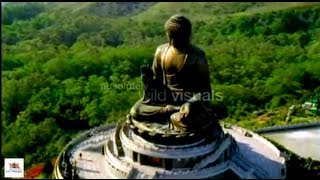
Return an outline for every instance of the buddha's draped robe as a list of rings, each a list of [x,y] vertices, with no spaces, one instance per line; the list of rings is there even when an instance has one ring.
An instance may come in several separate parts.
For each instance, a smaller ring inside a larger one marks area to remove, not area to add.
[[[206,117],[206,108],[210,104],[212,93],[211,95],[210,76],[207,60],[204,52],[199,48],[193,45],[189,45],[184,52],[179,52],[168,43],[158,46],[158,47],[154,56],[152,67],[154,81],[163,86],[165,90],[161,88],[153,90],[148,99],[140,99],[131,109],[130,113],[133,118],[138,121],[150,121],[155,122],[168,121],[168,117],[172,114],[164,113],[164,108],[168,105],[179,107],[185,103],[190,102],[193,104],[190,115],[190,119],[202,119]],[[184,123],[178,122],[174,122],[172,123],[178,126],[185,127],[192,125],[193,122]]]

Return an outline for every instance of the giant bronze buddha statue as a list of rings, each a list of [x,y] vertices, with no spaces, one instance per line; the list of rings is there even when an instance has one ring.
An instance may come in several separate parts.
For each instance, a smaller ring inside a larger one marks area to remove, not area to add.
[[[192,28],[191,23],[186,17],[177,14],[170,17],[164,26],[166,31],[169,42],[161,45],[157,49],[155,53],[152,67],[145,65],[141,67],[142,78],[145,85],[145,93],[143,98],[141,99],[131,108],[130,115],[134,120],[141,122],[146,122],[169,123],[170,128],[182,131],[186,131],[191,128],[195,128],[203,126],[212,120],[212,115],[210,103],[212,94],[211,91],[209,71],[206,56],[204,51],[190,43],[191,31]]]

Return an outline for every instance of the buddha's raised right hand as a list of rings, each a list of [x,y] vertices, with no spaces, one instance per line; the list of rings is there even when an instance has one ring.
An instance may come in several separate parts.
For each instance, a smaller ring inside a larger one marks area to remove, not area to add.
[[[142,65],[140,68],[140,69],[142,80],[144,84],[145,85],[150,84],[152,82],[153,78],[153,73],[151,67],[152,66],[145,64],[147,65]]]

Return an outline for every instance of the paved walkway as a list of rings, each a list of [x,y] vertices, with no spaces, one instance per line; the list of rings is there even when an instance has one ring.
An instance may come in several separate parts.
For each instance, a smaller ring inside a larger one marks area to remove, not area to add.
[[[226,129],[226,131],[232,135],[236,140],[238,145],[239,145],[241,155],[245,157],[247,159],[252,163],[259,165],[262,169],[268,173],[270,178],[276,178],[281,177],[281,169],[283,166],[281,162],[281,158],[278,157],[269,147],[265,145],[261,142],[251,137],[248,137],[244,136],[236,131],[231,129]]]
[[[279,132],[275,132],[263,134],[263,136],[267,137],[275,141],[284,146],[288,149],[301,156],[306,158],[311,157],[312,159],[319,160],[320,162],[320,127],[316,127],[318,128],[310,128],[298,130],[287,131]]]
[[[106,179],[111,178],[108,174],[106,166],[106,161],[104,155],[102,155],[102,151],[101,151],[103,146],[106,142],[107,141],[103,140],[101,142],[95,145],[91,145],[89,144],[85,146],[75,150],[71,158],[73,160],[71,161],[76,160],[77,164],[77,170],[79,171],[79,175],[81,179]],[[82,155],[81,159],[79,156],[80,152]],[[94,139],[95,137],[91,138]]]

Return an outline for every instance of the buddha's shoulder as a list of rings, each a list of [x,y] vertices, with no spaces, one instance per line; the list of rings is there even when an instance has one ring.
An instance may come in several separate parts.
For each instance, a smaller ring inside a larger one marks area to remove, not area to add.
[[[192,54],[193,54],[197,56],[205,56],[205,53],[202,49],[195,45],[191,45],[190,48],[189,52]]]
[[[162,52],[169,47],[169,43],[166,43],[162,44],[157,47],[157,51],[161,51]]]
[[[195,55],[198,56],[205,56],[205,52],[200,48],[195,45],[190,45],[189,54]],[[157,47],[157,52],[161,54],[163,52],[170,46],[169,43],[165,43],[160,45]]]

